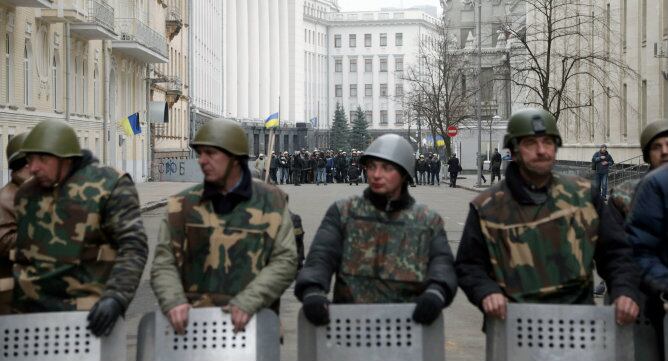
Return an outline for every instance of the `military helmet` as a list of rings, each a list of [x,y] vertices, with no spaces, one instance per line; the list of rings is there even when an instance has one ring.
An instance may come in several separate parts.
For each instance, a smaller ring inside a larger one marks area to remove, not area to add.
[[[28,132],[24,132],[14,136],[8,143],[6,150],[6,154],[8,162],[11,169],[11,164],[15,162],[20,160],[25,159],[25,154],[21,150],[22,144],[27,136]]]
[[[391,162],[402,168],[412,179],[415,169],[414,150],[410,143],[404,138],[396,134],[386,134],[377,138],[369,145],[360,159],[360,163],[365,164],[369,158],[377,158]]]
[[[526,109],[513,113],[509,120],[507,128],[507,132],[504,137],[504,147],[513,149],[519,139],[523,137],[537,135],[550,135],[555,137],[558,146],[562,146],[562,141],[555,118],[548,110],[532,108]]]
[[[650,146],[654,139],[658,137],[663,134],[668,137],[668,120],[661,120],[663,121],[658,121],[648,124],[643,130],[640,137],[640,143],[643,155],[643,158],[645,162],[649,163],[649,150]]]
[[[59,120],[44,120],[36,125],[28,134],[22,144],[21,150],[24,154],[33,153],[44,153],[63,158],[82,156],[81,148],[76,133],[73,128],[63,121]]]
[[[204,124],[197,132],[194,138],[190,143],[190,147],[194,149],[198,146],[210,146],[219,148],[235,156],[249,156],[249,147],[246,133],[239,124],[231,120],[221,119],[212,119]]]

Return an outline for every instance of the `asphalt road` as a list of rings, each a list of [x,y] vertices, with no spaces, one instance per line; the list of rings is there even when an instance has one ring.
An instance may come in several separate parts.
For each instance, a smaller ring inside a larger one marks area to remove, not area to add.
[[[446,358],[451,361],[479,361],[484,359],[485,339],[481,331],[482,319],[480,312],[468,302],[463,293],[459,292],[451,306],[445,312]],[[290,209],[301,216],[306,234],[306,245],[307,249],[327,209],[335,200],[361,193],[364,187],[344,184],[336,184],[325,186],[303,185],[299,187],[288,185],[280,187],[290,195]],[[459,189],[452,189],[443,185],[439,187],[424,187],[410,188],[411,193],[417,201],[425,204],[440,213],[446,223],[446,229],[451,248],[456,252],[468,210],[468,203],[477,193]],[[147,265],[138,292],[127,313],[128,345],[128,360],[135,360],[136,329],[141,317],[144,313],[158,310],[158,306],[150,288],[148,271],[151,265]],[[285,361],[296,361],[297,350],[296,323],[300,304],[295,298],[291,287],[282,295],[281,310],[281,321],[284,332],[284,344],[281,351],[281,359]],[[150,253],[149,260],[152,260],[160,221],[163,217],[165,211],[164,207],[143,214],[144,223],[149,237]]]

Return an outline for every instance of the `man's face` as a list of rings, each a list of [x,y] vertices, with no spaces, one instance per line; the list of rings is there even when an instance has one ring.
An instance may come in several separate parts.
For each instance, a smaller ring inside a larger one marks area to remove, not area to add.
[[[522,168],[530,174],[541,176],[546,176],[551,172],[556,159],[557,148],[555,140],[552,136],[529,136],[521,139],[518,146],[518,160]]]
[[[649,147],[649,155],[650,165],[652,168],[656,168],[662,165],[668,163],[668,135],[664,135],[656,138],[651,143]]]
[[[366,167],[367,175],[369,182],[369,186],[374,193],[385,195],[390,195],[400,189],[404,181],[400,171],[392,163],[376,159],[371,159],[366,162],[365,169]]]
[[[600,149],[601,154],[602,153],[606,153],[607,151],[607,147],[602,146]]]
[[[205,181],[210,183],[217,184],[221,183],[226,174],[225,173],[229,162],[235,162],[235,160],[220,149],[209,146],[199,146],[195,149],[198,155],[198,162],[204,175]]]
[[[62,177],[63,172],[58,169],[63,167],[63,162],[60,162],[58,157],[52,155],[40,153],[33,153],[26,156],[29,171],[32,175],[42,187],[50,187],[60,181],[59,176]]]

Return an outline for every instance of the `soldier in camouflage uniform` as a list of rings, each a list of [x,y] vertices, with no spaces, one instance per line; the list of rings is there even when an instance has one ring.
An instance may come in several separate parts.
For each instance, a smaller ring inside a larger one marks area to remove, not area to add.
[[[252,178],[248,165],[248,145],[245,131],[235,122],[224,120],[212,120],[204,125],[195,136],[190,146],[199,154],[199,163],[204,174],[204,182],[169,198],[167,218],[161,224],[155,257],[151,271],[151,284],[163,312],[177,332],[183,333],[187,326],[189,308],[194,307],[209,307],[220,306],[231,315],[235,330],[242,330],[253,315],[261,309],[274,305],[296,276],[297,264],[293,226],[288,208],[286,195],[276,187]]]
[[[14,205],[14,199],[20,185],[26,181],[30,176],[30,172],[25,159],[25,155],[20,150],[23,141],[28,133],[23,133],[13,137],[9,142],[6,150],[8,163],[11,171],[10,180],[0,191],[0,315],[6,314],[10,313],[11,309],[12,291],[14,287],[14,280],[12,274],[12,263],[10,255],[11,250],[15,247],[16,233],[16,217]]]
[[[553,114],[541,109],[527,109],[511,115],[503,145],[512,151],[514,161],[507,168],[505,178],[472,201],[458,252],[456,265],[461,287],[473,304],[481,308],[486,315],[505,318],[507,302],[528,303],[593,304],[593,263],[595,259],[598,272],[609,283],[618,323],[632,323],[638,315],[638,292],[639,272],[632,259],[632,251],[624,236],[622,227],[587,179],[561,175],[552,172],[561,138]]]
[[[16,310],[23,313],[80,310],[90,310],[88,327],[97,336],[109,334],[116,320],[126,311],[139,283],[148,252],[147,241],[140,213],[138,195],[130,176],[111,168],[100,166],[90,151],[81,149],[75,131],[64,122],[50,120],[39,123],[28,135],[22,145],[33,178],[22,185],[16,196],[15,204],[18,223],[14,275],[17,285],[14,292],[13,305]]]
[[[366,167],[369,185],[363,195],[337,201],[328,210],[317,232],[303,268],[298,276],[294,293],[303,303],[303,310],[307,319],[315,325],[329,324],[328,300],[327,295],[330,289],[331,275],[336,274],[333,303],[417,303],[412,317],[418,323],[429,324],[439,317],[443,308],[451,303],[455,295],[457,286],[452,254],[447,239],[442,218],[435,212],[416,202],[408,193],[408,181],[414,173],[413,147],[403,138],[395,134],[388,134],[378,138],[368,147],[360,161]]]

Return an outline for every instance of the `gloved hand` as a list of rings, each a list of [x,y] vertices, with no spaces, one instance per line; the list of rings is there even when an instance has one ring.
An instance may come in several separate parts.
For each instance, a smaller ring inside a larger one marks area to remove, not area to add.
[[[428,325],[435,321],[441,313],[445,305],[445,300],[438,290],[428,289],[419,296],[416,301],[416,305],[412,317],[414,321],[421,324]]]
[[[312,293],[305,296],[303,300],[303,309],[305,317],[314,325],[319,326],[329,324],[330,321],[328,307],[329,301],[325,295],[316,293]]]
[[[97,337],[108,336],[111,332],[116,321],[123,313],[123,308],[119,301],[111,297],[103,297],[92,308],[87,317],[88,324],[87,328]]]

